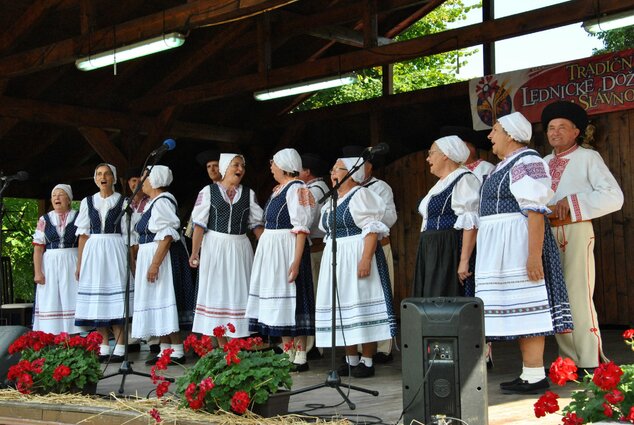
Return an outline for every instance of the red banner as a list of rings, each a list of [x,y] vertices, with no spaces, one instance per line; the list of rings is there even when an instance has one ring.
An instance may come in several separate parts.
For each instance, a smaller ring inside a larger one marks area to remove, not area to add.
[[[469,85],[473,125],[474,129],[479,130],[490,128],[497,118],[518,110],[532,123],[539,122],[543,108],[550,103],[559,100],[568,100],[580,105],[591,115],[634,108],[634,48],[622,51],[558,64],[499,74],[490,75],[470,80]]]

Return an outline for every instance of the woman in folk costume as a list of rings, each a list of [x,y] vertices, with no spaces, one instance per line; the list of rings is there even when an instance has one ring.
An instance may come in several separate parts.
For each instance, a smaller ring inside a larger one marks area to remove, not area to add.
[[[74,325],[77,290],[77,282],[75,278],[75,271],[77,267],[77,242],[75,222],[77,211],[70,208],[73,196],[71,185],[57,184],[51,192],[51,202],[54,210],[39,218],[33,238],[34,253],[33,257],[34,273],[34,280],[37,285],[36,291],[33,330],[56,334],[64,332],[71,334],[80,332],[81,329]]]
[[[125,220],[121,220],[124,198],[113,189],[117,178],[116,169],[113,165],[102,163],[95,168],[94,181],[98,188],[99,192],[82,200],[78,216],[75,222],[79,238],[78,253],[78,264],[76,275],[78,282],[78,290],[75,325],[89,328],[96,328],[103,338],[100,350],[100,361],[109,360],[115,362],[122,361],[125,350],[123,343],[124,310],[127,269],[127,249],[124,236],[127,232],[125,228]],[[111,357],[108,343],[110,326],[117,342]],[[130,282],[130,307],[132,304],[133,282]]]
[[[312,210],[315,206],[314,198],[306,186],[298,177],[302,167],[301,157],[295,149],[287,148],[276,153],[271,161],[271,171],[277,184],[265,207],[265,229],[260,238],[255,255],[251,276],[246,317],[252,318],[249,330],[270,336],[281,336],[286,345],[293,339],[295,350],[289,352],[296,371],[303,372],[309,369],[306,359],[306,336],[314,334],[314,298],[309,246],[306,240],[309,233],[312,220]]]
[[[568,298],[556,244],[551,231],[547,228],[545,214],[551,213],[547,206],[553,195],[548,167],[536,151],[526,148],[532,134],[531,124],[518,112],[499,118],[488,137],[492,144],[492,151],[502,160],[483,183],[480,204],[480,225],[477,238],[476,285],[475,296],[483,300],[485,308],[485,335],[490,340],[518,340],[522,355],[523,367],[521,375],[515,380],[500,384],[503,393],[525,394],[542,392],[550,386],[544,372],[543,355],[546,335],[569,332],[572,328]]]
[[[138,248],[135,275],[134,319],[132,323],[132,338],[160,337],[161,351],[169,348],[174,350],[171,354],[171,363],[185,363],[184,349],[179,332],[179,325],[175,286],[181,284],[174,279],[170,249],[172,243],[180,239],[179,231],[180,221],[177,215],[177,203],[173,195],[165,190],[173,180],[172,172],[166,165],[154,165],[142,185],[143,192],[149,196],[149,201],[135,226],[135,231],[138,237]],[[161,356],[161,352],[156,357],[148,360],[145,364],[155,364],[157,358]]]
[[[461,166],[469,156],[469,150],[466,145],[458,136],[452,135],[435,140],[428,152],[427,161],[430,167],[430,172],[440,179],[420,202],[418,210],[423,218],[417,256],[413,296],[419,297],[457,296],[461,295],[474,296],[474,281],[472,277],[475,265],[474,250],[479,222],[478,214],[480,182],[478,178],[466,168]]]
[[[336,345],[346,345],[346,363],[337,370],[341,376],[368,377],[374,375],[373,357],[377,348],[376,341],[389,340],[396,334],[396,322],[393,308],[391,288],[386,260],[378,239],[389,234],[389,228],[381,221],[386,211],[386,206],[381,197],[369,189],[358,185],[364,180],[364,172],[362,167],[338,188],[339,203],[336,212],[336,228],[332,228],[333,213],[329,203],[322,208],[320,226],[326,233],[326,242],[320,268],[316,308],[316,346],[331,347],[332,317],[332,233],[336,234],[337,246],[336,259],[337,267],[338,297],[336,335]],[[331,171],[331,184],[336,185],[361,158],[339,158]],[[357,344],[362,344],[362,358],[358,355]]]
[[[198,281],[198,294],[192,331],[211,336],[213,328],[231,323],[235,326],[235,332],[229,333],[229,337],[249,337],[249,321],[245,315],[249,291],[249,284],[253,259],[253,249],[246,232],[251,229],[258,239],[263,230],[263,210],[257,203],[254,191],[240,184],[245,172],[245,160],[243,156],[235,153],[221,153],[219,163],[219,170],[222,177],[221,182],[209,184],[199,192],[192,215],[193,222],[195,226],[192,241],[192,251],[189,261],[190,267],[199,268]],[[225,344],[226,338],[221,336],[218,340],[221,347]]]

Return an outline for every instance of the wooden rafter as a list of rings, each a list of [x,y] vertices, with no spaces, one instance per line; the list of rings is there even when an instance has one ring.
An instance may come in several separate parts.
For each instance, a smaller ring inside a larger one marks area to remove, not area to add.
[[[245,75],[169,92],[161,95],[149,96],[132,102],[133,108],[140,111],[151,110],[175,103],[189,104],[203,102],[250,91],[254,91],[287,84],[398,62],[417,57],[426,56],[544,30],[585,20],[596,15],[595,0],[572,0],[568,2],[519,14],[405,41],[331,57],[270,70],[266,75],[258,74]],[[633,9],[634,0],[602,0],[602,12],[613,13]]]
[[[105,131],[99,128],[89,127],[78,127],[79,131],[97,154],[98,154],[103,161],[113,164],[119,169],[125,170],[128,166],[128,162],[126,158],[116,146],[112,142]]]
[[[188,31],[195,28],[214,25],[267,11],[295,1],[296,0],[253,0],[246,2],[227,2],[223,0],[199,0],[150,15],[125,22],[119,25],[98,30],[88,34],[64,40],[0,59],[0,75],[11,77],[22,75],[74,62],[78,57],[92,53],[112,49],[115,37],[118,45],[127,44],[159,35],[165,32],[178,31]]]
[[[52,9],[58,6],[61,0],[35,0],[28,8],[21,17],[14,21],[12,25],[1,33],[0,34],[0,52],[4,52],[10,49],[15,43],[34,29],[42,18]]]

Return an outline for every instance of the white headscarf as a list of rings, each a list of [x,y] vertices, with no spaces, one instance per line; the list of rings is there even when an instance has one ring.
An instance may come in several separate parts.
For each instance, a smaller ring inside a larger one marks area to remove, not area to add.
[[[346,158],[339,158],[344,164],[347,170],[350,171],[354,166],[354,165],[362,162],[362,158],[358,157],[350,157]],[[364,166],[361,166],[352,176],[353,180],[358,183],[362,183],[365,179],[365,173]]]
[[[116,184],[117,180],[117,173],[116,168],[114,165],[106,163],[101,163],[103,164],[99,164],[95,169],[94,175],[94,179],[96,179],[97,175],[97,169],[102,166],[104,166],[104,165],[109,167],[113,175],[114,179],[114,184]]]
[[[52,189],[51,193],[51,197],[52,197],[55,190],[60,189],[64,191],[67,195],[68,196],[70,201],[74,200],[73,199],[73,194],[71,186],[66,184],[58,184]]]
[[[151,170],[148,179],[150,184],[153,189],[156,189],[169,186],[172,183],[173,179],[172,171],[167,166],[161,165],[155,165]]]
[[[462,139],[455,135],[451,135],[449,136],[443,137],[435,141],[435,143],[442,152],[445,155],[451,160],[459,164],[463,163],[468,159],[470,152],[465,143]]]
[[[291,173],[299,173],[302,169],[302,164],[301,157],[295,149],[291,148],[287,148],[279,151],[273,156],[273,160],[278,167],[284,171]]]
[[[529,144],[532,134],[532,127],[529,121],[519,112],[515,112],[499,118],[498,121],[507,133],[516,141],[523,144]]]
[[[239,154],[233,153],[222,153],[220,154],[219,163],[219,171],[221,175],[222,178],[224,178],[226,171],[231,163],[231,162],[235,157],[239,157],[243,159],[243,161],[245,161],[244,156]]]

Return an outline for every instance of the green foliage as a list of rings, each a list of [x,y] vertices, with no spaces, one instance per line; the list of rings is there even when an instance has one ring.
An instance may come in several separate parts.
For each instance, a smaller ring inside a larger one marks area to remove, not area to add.
[[[459,80],[455,75],[458,69],[459,64],[466,64],[465,58],[474,54],[476,50],[467,51],[459,50],[428,56],[423,56],[407,61],[393,64],[393,81],[394,93],[399,93],[452,83]],[[297,110],[306,110],[369,99],[381,96],[382,90],[382,69],[379,67],[356,72],[358,81],[354,84],[322,91],[315,94],[298,106]],[[447,30],[448,23],[466,19],[466,15],[470,10],[481,7],[481,3],[470,6],[465,6],[462,0],[448,0],[394,39],[397,42],[417,38]]]
[[[596,55],[628,49],[634,47],[634,25],[626,27],[602,32],[596,34],[597,38],[603,41],[604,47],[603,49],[594,49],[592,54]]]
[[[607,420],[604,411],[605,396],[610,391],[604,391],[592,381],[592,375],[587,374],[579,385],[581,389],[572,393],[572,402],[562,410],[564,413],[573,412],[578,416],[584,418],[585,423],[591,423]],[[624,372],[616,389],[620,391],[624,396],[624,400],[616,405],[612,405],[613,414],[610,418],[616,421],[622,417],[628,416],[630,409],[634,408],[634,365],[626,364],[619,367]]]
[[[14,299],[22,301],[33,301],[34,297],[33,268],[33,261],[32,236],[38,221],[38,208],[37,201],[29,199],[13,198],[4,198],[5,214],[2,231],[2,256],[10,256],[12,265],[14,286]]]
[[[177,380],[177,392],[181,398],[181,405],[185,407],[189,406],[186,395],[186,389],[193,383],[198,385],[206,378],[211,378],[215,386],[205,394],[204,407],[207,411],[213,412],[219,409],[229,411],[231,407],[231,400],[236,391],[245,391],[249,396],[252,403],[262,404],[268,400],[270,394],[277,392],[281,387],[290,390],[292,383],[290,372],[291,364],[286,354],[275,354],[272,350],[260,351],[253,351],[241,350],[238,354],[239,362],[227,365],[226,354],[222,349],[218,348],[211,351],[198,360],[196,364]]]

